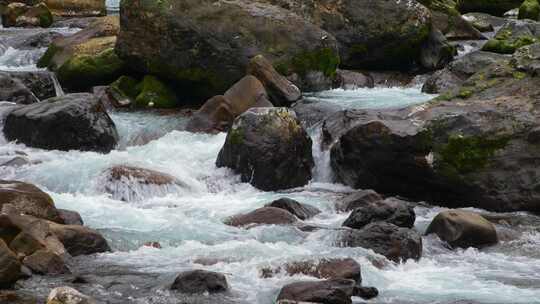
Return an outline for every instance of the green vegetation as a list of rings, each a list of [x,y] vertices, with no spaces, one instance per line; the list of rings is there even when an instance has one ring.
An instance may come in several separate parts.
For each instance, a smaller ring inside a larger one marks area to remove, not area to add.
[[[539,0],[525,0],[521,5],[519,9],[518,19],[525,19],[538,20],[540,13],[540,5],[538,1]]]
[[[159,108],[173,108],[178,106],[178,100],[175,92],[157,78],[155,76],[147,75],[137,86],[137,90],[140,92],[135,99],[135,104],[140,107],[145,107],[153,104],[154,107]]]
[[[340,63],[340,59],[338,53],[334,50],[330,48],[324,48],[318,50],[306,52],[297,55],[287,62],[283,62],[275,64],[275,68],[281,75],[289,75],[292,73],[297,73],[302,76],[304,76],[310,71],[321,71],[326,77],[334,77],[337,69]]]
[[[488,41],[483,47],[482,50],[492,52],[503,54],[514,54],[515,50],[521,47],[535,43],[538,40],[534,37],[530,36],[521,36],[512,40],[508,38],[508,39],[501,38],[497,37]],[[502,37],[506,37],[503,33]]]

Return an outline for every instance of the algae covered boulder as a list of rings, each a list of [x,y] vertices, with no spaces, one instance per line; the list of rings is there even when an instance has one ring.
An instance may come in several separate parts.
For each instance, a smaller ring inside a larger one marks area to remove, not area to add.
[[[267,191],[299,187],[307,184],[311,177],[311,169],[314,164],[312,153],[312,142],[293,112],[285,108],[252,108],[237,118],[229,131],[224,145],[219,153],[216,163],[218,167],[227,167],[240,174],[242,182],[248,182],[260,189]]]
[[[154,76],[148,75],[137,85],[136,89],[138,93],[135,99],[135,104],[139,107],[143,107],[147,106],[161,108],[173,108],[178,106],[178,100],[175,92],[164,83]]]
[[[118,38],[116,49],[121,58],[130,63],[130,67],[145,74],[152,74],[174,83],[177,92],[194,96],[200,100],[221,94],[245,75],[246,69],[251,58],[257,55],[263,55],[283,74],[296,73],[302,77],[311,71],[318,71],[330,76],[334,74],[339,62],[336,39],[330,34],[288,10],[270,4],[251,1],[197,0],[146,1],[138,0],[127,0],[121,2],[121,31]]]
[[[540,5],[538,1],[539,0],[525,0],[521,5],[519,9],[518,19],[525,19],[538,20],[540,13]]]
[[[4,27],[49,27],[53,22],[53,17],[47,5],[43,3],[38,3],[33,6],[18,2],[14,2],[8,4],[4,9],[0,11],[2,16],[2,23]]]
[[[482,50],[492,52],[503,54],[510,54],[514,53],[516,49],[537,42],[540,35],[540,23],[530,20],[508,20],[499,30],[492,40],[491,38],[483,47]]]

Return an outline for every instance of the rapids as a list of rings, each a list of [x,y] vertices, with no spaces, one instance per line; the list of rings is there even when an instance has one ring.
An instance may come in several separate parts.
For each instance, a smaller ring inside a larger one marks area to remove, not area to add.
[[[411,261],[398,265],[387,263],[379,269],[383,257],[363,248],[340,248],[333,246],[335,233],[330,228],[308,233],[291,227],[263,226],[247,230],[226,226],[221,222],[226,217],[258,208],[275,199],[285,196],[316,206],[324,212],[307,222],[326,227],[339,227],[348,215],[335,213],[332,202],[353,190],[334,182],[329,164],[329,154],[319,148],[320,131],[318,125],[309,131],[314,141],[315,176],[308,186],[283,192],[262,192],[243,182],[229,170],[215,167],[215,161],[226,134],[208,135],[188,133],[183,130],[186,120],[182,115],[149,111],[145,112],[112,112],[111,116],[117,126],[121,140],[117,149],[108,154],[73,151],[66,152],[35,149],[0,138],[0,162],[4,162],[23,152],[32,163],[19,167],[0,167],[0,179],[15,179],[34,183],[51,195],[58,207],[78,211],[87,225],[100,231],[107,239],[115,252],[73,259],[70,265],[74,273],[89,279],[92,283],[76,288],[106,303],[246,303],[271,304],[284,284],[311,277],[300,276],[290,277],[280,274],[268,279],[260,278],[261,267],[280,266],[283,262],[326,257],[352,257],[362,265],[363,286],[377,286],[381,295],[367,303],[451,303],[462,300],[484,303],[540,303],[540,218],[523,213],[497,215],[506,219],[496,226],[502,236],[501,244],[485,249],[450,250],[434,236],[424,237],[424,257],[418,262]],[[144,200],[134,202],[125,202],[114,199],[103,191],[106,182],[102,172],[111,166],[125,164],[166,172],[179,179],[186,186],[148,191]],[[333,90],[305,96],[315,101],[333,103],[345,108],[379,108],[404,106],[426,102],[434,96],[421,93],[419,87],[359,89],[351,91]],[[167,287],[180,270],[201,268],[225,273],[233,291],[229,295],[205,296],[185,299],[168,292]],[[0,40],[0,70],[35,70],[35,62],[45,49],[16,50]],[[49,278],[34,276],[18,288],[44,298],[53,286],[66,284],[67,277]],[[417,215],[415,228],[423,233],[431,219],[444,208],[420,205],[415,208]],[[147,241],[160,241],[162,249],[141,247]],[[2,38],[14,30],[1,29]],[[6,112],[6,105],[1,105],[0,112]],[[356,303],[365,303],[357,297]]]

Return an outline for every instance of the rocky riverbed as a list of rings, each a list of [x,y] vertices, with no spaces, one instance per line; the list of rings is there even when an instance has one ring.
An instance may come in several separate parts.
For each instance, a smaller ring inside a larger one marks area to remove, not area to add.
[[[486,2],[474,0],[390,1],[311,1],[222,0],[114,1],[84,0],[28,2],[0,1],[0,117],[0,303],[34,304],[109,303],[169,304],[190,303],[328,303],[449,304],[540,303],[540,207],[538,146],[540,130],[538,111],[540,51],[540,6],[535,0]],[[505,12],[519,7],[519,14]]]

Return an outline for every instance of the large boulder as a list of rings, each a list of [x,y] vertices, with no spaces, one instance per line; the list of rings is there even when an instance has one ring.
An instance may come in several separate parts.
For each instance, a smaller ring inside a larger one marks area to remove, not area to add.
[[[263,207],[248,213],[236,215],[226,219],[225,222],[228,225],[240,227],[252,227],[256,225],[289,225],[298,222],[298,220],[293,214],[286,210],[280,208],[270,207]]]
[[[295,303],[314,303],[337,304],[351,304],[352,302],[351,297],[353,296],[355,281],[346,279],[331,279],[333,280],[317,281],[305,281],[292,283],[283,286],[277,298],[278,304],[280,300],[285,300],[298,301]]]
[[[16,256],[8,247],[4,241],[0,238],[0,288],[6,288],[11,286],[22,276],[21,269],[21,265]]]
[[[40,218],[60,223],[64,223],[51,197],[33,184],[17,181],[0,180],[0,210],[6,205],[11,205],[11,207],[16,209],[19,213],[31,215]]]
[[[532,20],[510,20],[501,27],[493,38],[483,45],[482,50],[502,54],[513,54],[518,49],[524,46],[532,44],[538,41],[538,37],[540,37],[540,23]]]
[[[171,287],[172,290],[176,290],[183,293],[187,293],[191,294],[196,293],[218,293],[227,291],[229,288],[225,275],[221,273],[213,272],[202,270],[193,270],[180,273],[176,278]]]
[[[5,9],[1,12],[2,18],[2,23],[4,27],[49,27],[53,22],[53,17],[49,9],[45,3],[41,2],[31,6],[18,2],[14,2],[7,5]]]
[[[498,243],[497,233],[494,225],[479,214],[473,212],[461,210],[448,210],[440,213],[435,217],[427,229],[426,234],[436,234],[441,239],[453,247],[481,247]]]
[[[219,153],[216,163],[218,167],[228,167],[240,175],[243,182],[248,182],[259,189],[267,191],[304,186],[311,178],[311,170],[314,164],[311,150],[312,146],[311,140],[293,112],[285,108],[252,108],[237,118],[228,133],[223,147]]]
[[[273,201],[265,206],[269,207],[273,207],[283,209],[288,211],[300,219],[303,220],[313,217],[322,212],[317,208],[310,205],[301,203],[289,198],[280,198],[280,199]]]
[[[360,190],[352,193],[346,196],[340,200],[336,203],[336,210],[342,212],[346,212],[351,211],[357,208],[372,204],[378,203],[382,201],[383,197],[374,191],[372,190]]]
[[[540,177],[540,168],[534,160],[540,136],[535,98],[539,92],[539,80],[535,75],[540,59],[540,48],[536,43],[522,48],[507,60],[495,62],[481,68],[464,82],[461,86],[446,92],[430,103],[396,110],[368,111],[351,110],[335,114],[326,121],[327,136],[338,141],[331,148],[331,162],[339,181],[353,187],[362,189],[371,188],[385,195],[399,195],[417,201],[422,200],[453,208],[472,206],[495,211],[508,211],[525,210],[540,213],[538,202],[540,193],[536,187],[537,181]]]
[[[338,41],[342,67],[350,69],[368,68],[383,69],[410,68],[418,59],[422,44],[428,37],[431,26],[431,14],[428,9],[416,1],[396,1],[376,0],[362,1],[348,0],[330,3],[304,0],[262,0],[266,2],[275,3],[291,10],[335,36]]]
[[[48,99],[38,103],[17,107],[7,115],[3,132],[9,141],[16,140],[29,146],[46,149],[71,150],[87,150],[103,152],[108,152],[114,148],[118,140],[118,135],[114,123],[108,115],[103,106],[92,94],[78,93]]]
[[[518,19],[525,19],[538,20],[540,13],[540,5],[538,1],[536,0],[524,0],[519,9]]]
[[[457,51],[455,47],[449,43],[440,31],[436,29],[432,29],[428,38],[424,43],[421,51],[420,58],[420,62],[424,68],[431,70],[441,69],[449,63],[457,53]]]
[[[479,12],[486,13],[497,16],[501,16],[508,11],[519,7],[524,0],[457,0],[457,8],[460,12],[464,13],[475,12]]]
[[[355,229],[361,229],[367,225],[374,222],[387,222],[400,227],[411,228],[413,227],[416,217],[413,207],[406,202],[395,199],[387,199],[385,200],[366,204],[366,205],[357,207],[345,221],[343,226]]]
[[[51,222],[49,225],[50,232],[62,243],[68,253],[73,256],[86,255],[97,253],[106,252],[111,250],[105,238],[101,234],[94,230],[80,225],[60,225]]]
[[[330,77],[335,73],[339,60],[336,41],[333,36],[288,10],[266,3],[252,1],[196,0],[174,0],[164,3],[157,1],[128,0],[121,2],[121,29],[116,49],[117,53],[135,69],[140,72],[154,74],[174,82],[178,92],[198,98],[208,98],[220,94],[245,75],[246,68],[251,58],[257,55],[262,55],[272,62],[279,72],[286,75],[296,73],[303,76],[312,71],[319,71]]]
[[[405,261],[409,259],[417,260],[421,258],[422,252],[422,238],[417,232],[411,229],[399,227],[393,224],[384,222],[376,222],[368,225],[361,229],[352,229],[341,232],[338,239],[338,245],[345,247],[361,247],[372,250],[376,253],[380,254],[392,261],[396,262]]]
[[[453,40],[474,40],[485,39],[483,35],[465,18],[456,10],[456,2],[453,0],[417,0],[430,9],[432,13],[432,24],[433,28],[439,30],[444,34],[446,38]]]
[[[234,119],[252,107],[271,107],[274,105],[269,101],[269,97],[262,83],[254,76],[249,75],[244,77],[230,88],[222,95],[215,96],[208,100],[190,119],[186,127],[187,130],[193,132],[209,132],[224,131],[228,130],[233,123]]]
[[[114,50],[116,42],[116,36],[119,31],[119,18],[116,16],[110,16],[96,19],[89,26],[73,35],[59,38],[54,40],[45,53],[40,59],[37,64],[41,68],[48,67],[50,70],[57,71],[60,82],[69,89],[80,91],[85,90],[97,85],[105,85],[110,83],[120,76],[124,70],[124,63],[116,54]]]
[[[106,15],[106,0],[45,0],[45,2],[52,11],[54,15],[65,17],[81,17],[102,16]]]

